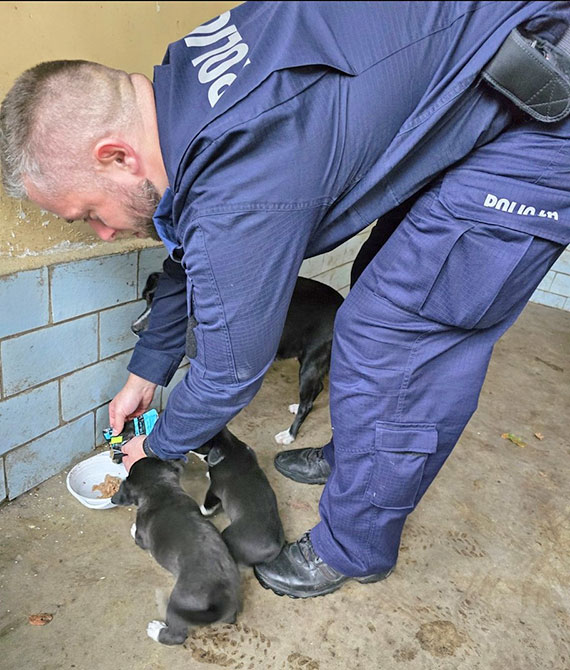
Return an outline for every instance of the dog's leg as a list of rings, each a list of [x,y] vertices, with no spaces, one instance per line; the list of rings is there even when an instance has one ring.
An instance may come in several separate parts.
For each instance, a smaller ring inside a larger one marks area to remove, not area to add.
[[[189,583],[180,575],[170,595],[166,611],[165,622],[157,621],[150,621],[147,627],[147,634],[153,639],[165,645],[173,645],[182,644],[187,638],[189,626],[193,623],[210,623],[218,619],[219,615],[209,611],[207,598],[202,602],[201,597],[195,598]]]
[[[289,428],[275,435],[275,440],[278,444],[282,444],[286,445],[292,443],[295,438],[291,432]],[[289,405],[288,409],[291,413],[296,415],[299,410],[299,403]]]
[[[211,516],[221,507],[221,501],[212,491],[210,487],[206,494],[204,504],[199,507],[203,516]]]
[[[147,635],[154,640],[158,642],[159,638],[160,631],[166,627],[166,623],[156,620],[152,620],[154,621],[149,622],[147,626]]]
[[[156,620],[151,621],[147,626],[147,635],[157,642],[168,645],[174,645],[181,644],[187,639],[189,624],[177,615],[173,615],[167,611],[167,623]]]
[[[147,550],[147,545],[144,541],[143,537],[139,531],[136,522],[131,525],[130,533],[136,543],[142,550]]]
[[[324,387],[323,381],[330,364],[330,346],[328,343],[315,352],[308,351],[301,363],[299,373],[299,389],[300,401],[297,407],[295,418],[290,428],[279,433],[274,437],[279,444],[291,444],[296,438],[300,427],[312,409],[315,400]],[[290,405],[290,412],[295,405]]]

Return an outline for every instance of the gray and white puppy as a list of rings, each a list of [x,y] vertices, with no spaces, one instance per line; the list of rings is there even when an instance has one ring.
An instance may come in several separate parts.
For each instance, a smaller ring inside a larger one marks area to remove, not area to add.
[[[157,562],[177,578],[168,602],[165,622],[151,621],[147,627],[147,634],[153,639],[167,645],[182,644],[187,637],[189,625],[207,624],[219,621],[233,623],[240,608],[240,578],[238,569],[218,531],[211,522],[203,518],[198,505],[182,488],[179,482],[182,466],[174,461],[167,462],[152,458],[144,458],[134,463],[128,475],[111,499],[116,505],[137,505],[136,523],[131,530],[137,545],[150,552]]]
[[[241,441],[225,427],[220,433],[194,452],[199,456],[204,457],[209,469],[210,486],[206,494],[204,505],[201,508],[203,514],[211,515],[221,506],[232,523],[222,531],[222,536],[236,562],[240,564],[250,566],[272,560],[278,555],[284,544],[284,533],[279,513],[275,494],[252,449]]]

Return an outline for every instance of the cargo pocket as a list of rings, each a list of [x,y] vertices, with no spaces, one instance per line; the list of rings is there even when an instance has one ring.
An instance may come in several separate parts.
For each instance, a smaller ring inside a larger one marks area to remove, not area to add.
[[[461,182],[459,170],[457,174],[450,173],[444,178],[438,196],[433,202],[430,213],[431,220],[442,221],[447,220],[449,226],[462,231],[447,250],[439,266],[426,285],[426,294],[419,310],[420,315],[434,321],[465,329],[488,327],[493,319],[486,318],[483,324],[482,319],[493,305],[498,295],[508,283],[516,268],[527,252],[533,240],[533,235],[504,224],[510,222],[502,212],[484,206],[486,189],[473,178],[471,185]],[[509,305],[502,305],[501,312],[506,313]],[[497,313],[497,319],[501,319],[501,314]]]
[[[373,467],[366,491],[366,496],[373,505],[389,509],[405,509],[414,507],[415,499],[420,486],[426,461],[429,455],[436,452],[438,436],[435,424],[415,424],[384,422],[376,422],[375,449],[373,456]]]

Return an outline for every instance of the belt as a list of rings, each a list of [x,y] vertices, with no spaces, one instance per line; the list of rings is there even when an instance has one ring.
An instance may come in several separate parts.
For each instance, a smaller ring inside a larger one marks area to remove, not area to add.
[[[516,27],[509,35],[496,54],[482,70],[481,75],[485,81],[512,101],[515,105],[537,120],[548,123],[559,121],[570,114],[570,53],[567,49],[569,30],[556,46],[536,36],[523,32]]]

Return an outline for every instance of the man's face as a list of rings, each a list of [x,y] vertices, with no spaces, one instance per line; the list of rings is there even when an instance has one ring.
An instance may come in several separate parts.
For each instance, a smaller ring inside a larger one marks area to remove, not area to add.
[[[137,184],[132,185],[118,184],[109,178],[97,182],[92,189],[70,191],[61,196],[47,196],[42,194],[32,185],[28,184],[28,192],[30,199],[42,208],[55,214],[69,221],[84,220],[103,241],[113,241],[121,231],[128,231],[140,238],[160,239],[157,234],[152,221],[152,217],[160,199],[160,195],[150,180],[142,180]]]

